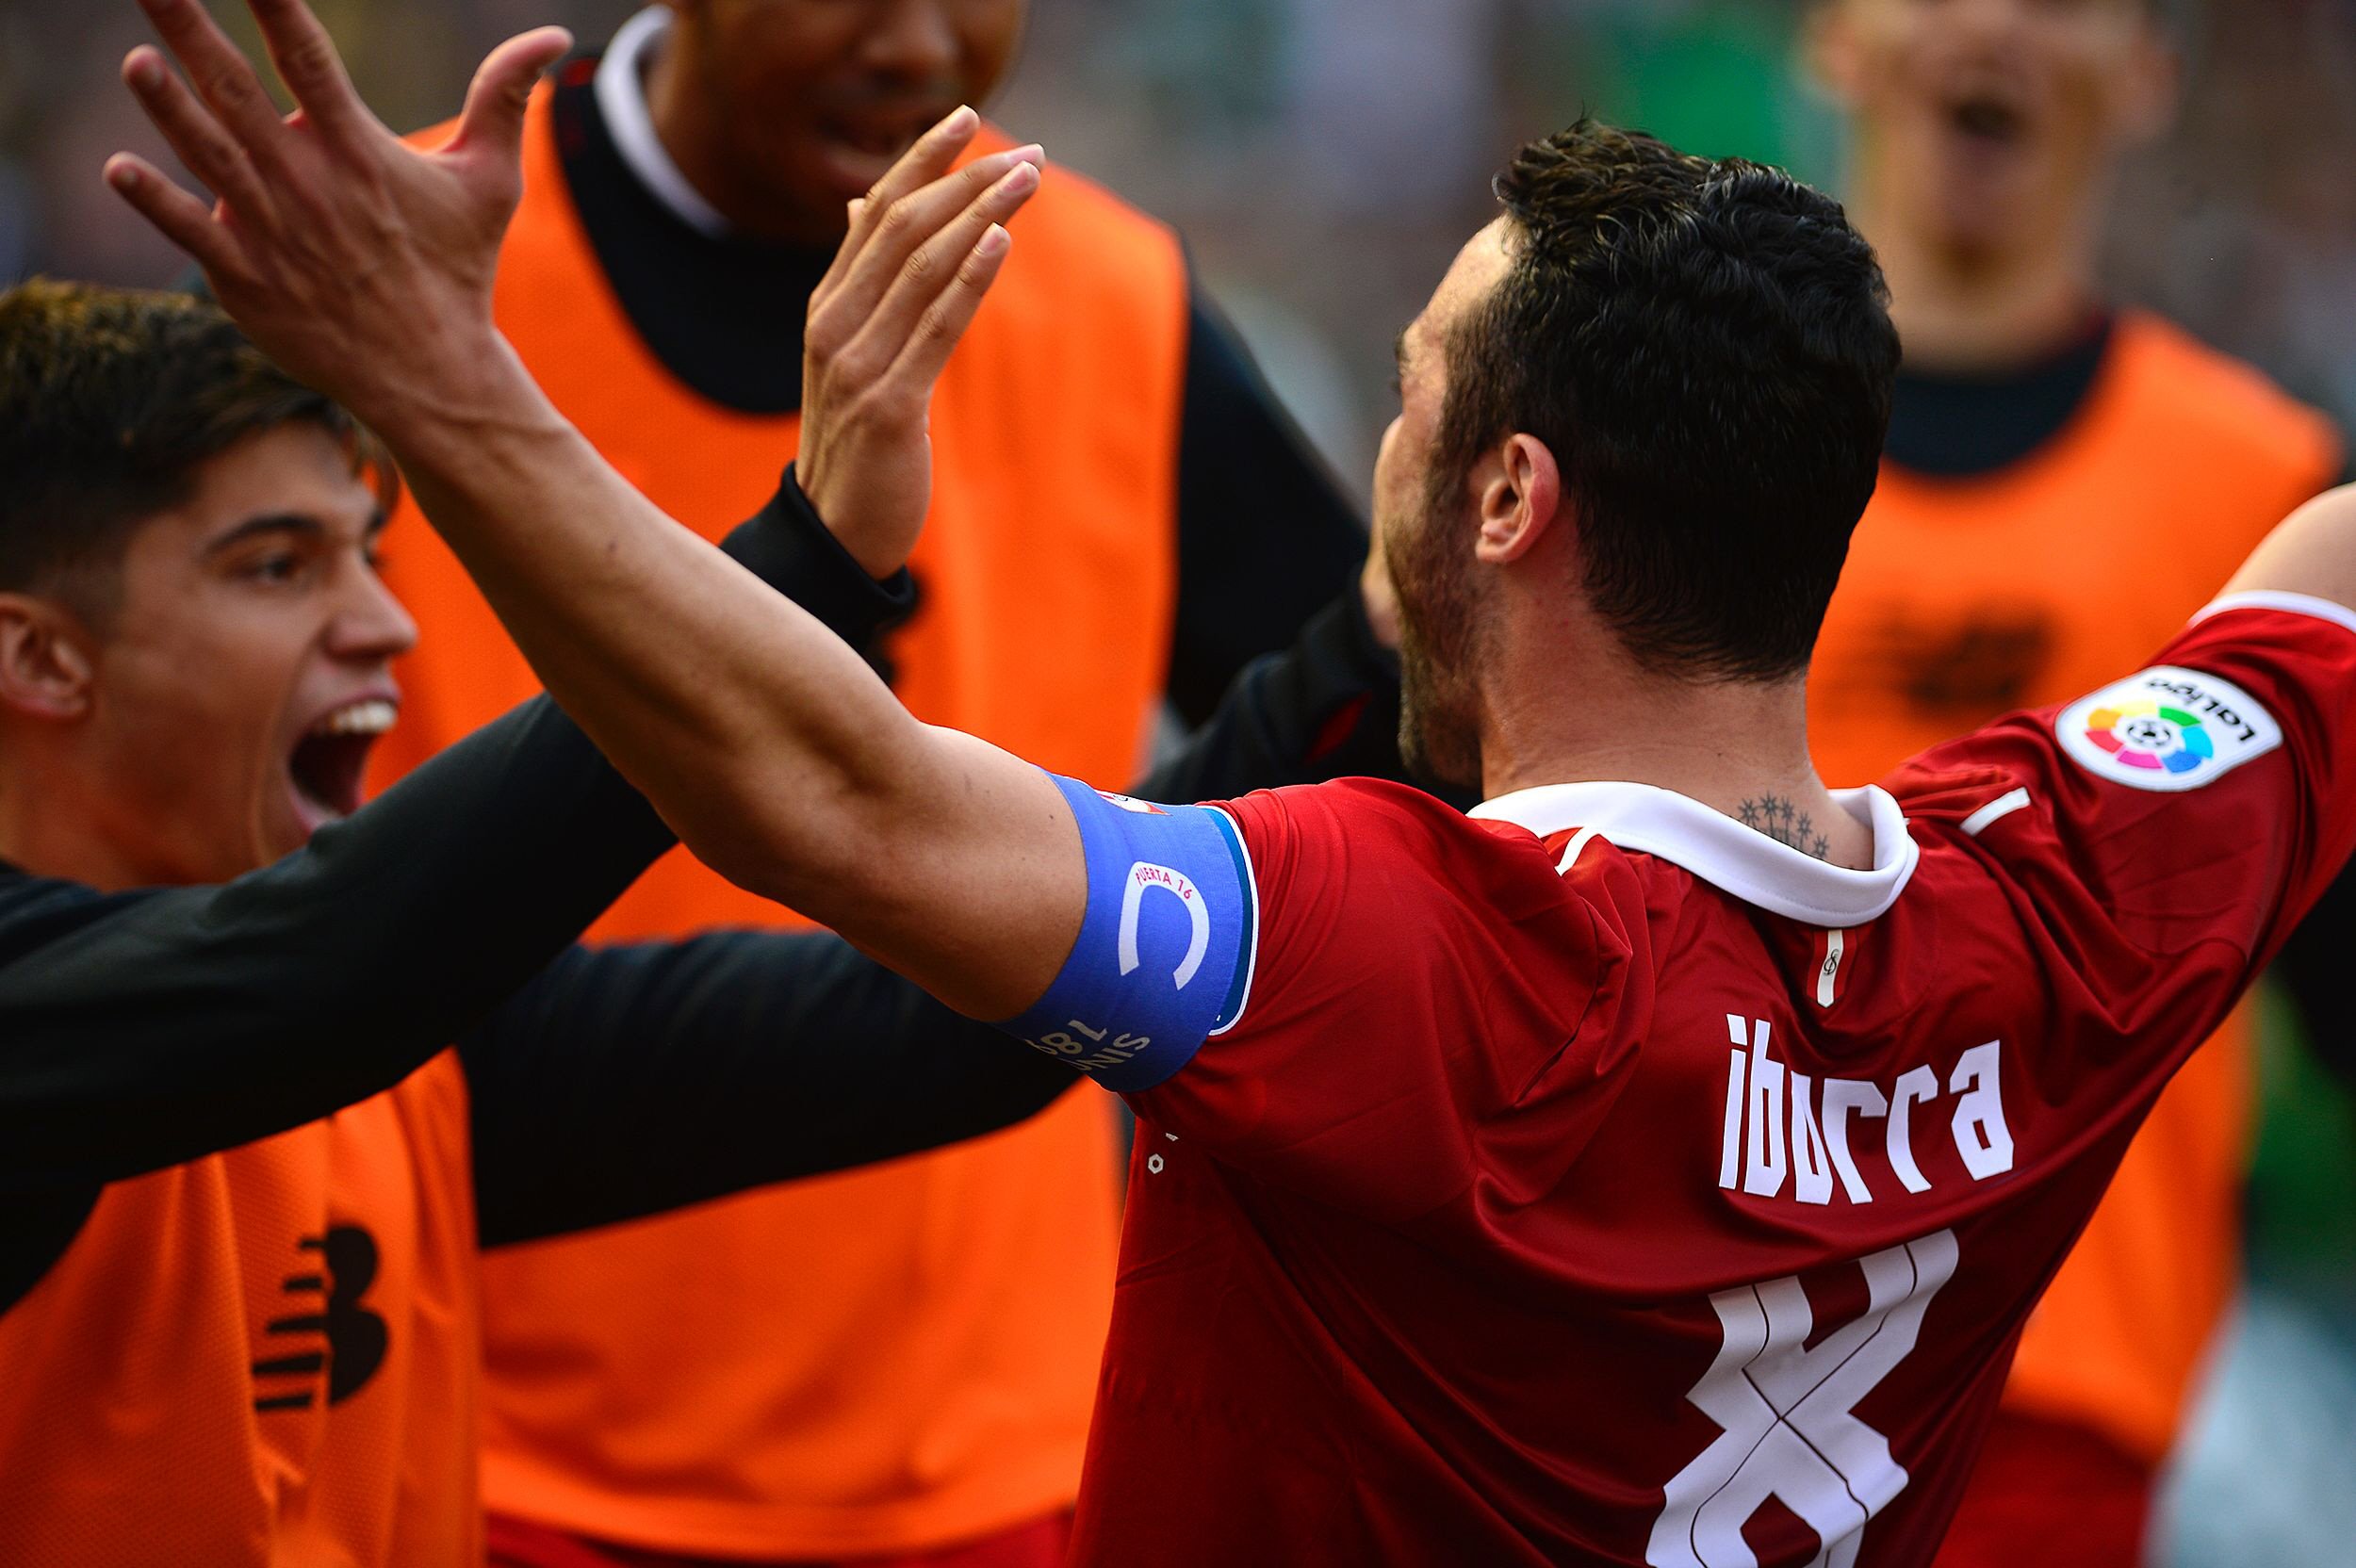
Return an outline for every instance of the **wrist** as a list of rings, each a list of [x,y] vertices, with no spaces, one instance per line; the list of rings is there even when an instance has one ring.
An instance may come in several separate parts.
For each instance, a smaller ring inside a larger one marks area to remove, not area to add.
[[[355,416],[392,449],[405,468],[448,468],[469,462],[499,435],[525,433],[564,423],[504,337],[494,331],[439,344],[431,355],[418,355],[401,374],[355,392],[346,402]]]

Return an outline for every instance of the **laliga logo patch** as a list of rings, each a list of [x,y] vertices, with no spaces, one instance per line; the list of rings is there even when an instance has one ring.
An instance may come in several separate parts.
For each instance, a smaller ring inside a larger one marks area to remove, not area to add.
[[[1125,880],[1118,936],[1119,971],[1124,977],[1139,968],[1138,927],[1145,893],[1155,889],[1181,901],[1190,917],[1190,940],[1185,956],[1173,972],[1174,988],[1183,990],[1199,971],[1206,955],[1210,932],[1208,912],[1202,892],[1184,874],[1168,867],[1140,861],[1134,863]]]
[[[1163,816],[1169,815],[1161,807],[1123,794],[1104,791],[1096,791],[1097,794],[1107,803],[1133,814]]]
[[[2178,667],[2157,667],[2106,688],[2066,708],[2056,720],[2057,737],[2071,759],[2097,775],[2132,787],[2157,792],[2179,792],[2204,786],[2238,765],[2276,748],[2282,741],[2280,727],[2247,693],[2224,679]]]

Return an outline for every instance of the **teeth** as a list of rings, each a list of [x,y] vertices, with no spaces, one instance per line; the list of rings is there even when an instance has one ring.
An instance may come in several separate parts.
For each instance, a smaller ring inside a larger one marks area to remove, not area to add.
[[[397,721],[398,710],[393,703],[380,699],[368,699],[352,703],[332,711],[312,727],[311,733],[317,735],[380,735],[389,730]]]

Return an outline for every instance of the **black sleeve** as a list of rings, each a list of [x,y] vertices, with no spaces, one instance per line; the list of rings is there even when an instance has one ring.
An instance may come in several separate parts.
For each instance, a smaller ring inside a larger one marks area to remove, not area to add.
[[[2356,867],[2342,873],[2297,927],[2279,955],[2272,972],[2300,1013],[2306,1037],[2315,1056],[2345,1083],[2356,1088],[2356,992],[2348,985],[2347,969],[2350,953],[2356,953]]]
[[[543,697],[453,745],[348,821],[321,830],[305,850],[229,884],[102,895],[76,885],[19,875],[0,876],[0,1189],[75,1189],[177,1163],[296,1126],[389,1087],[473,1024],[560,952],[674,840],[662,822],[555,706]],[[874,583],[810,517],[789,482],[763,513],[730,536],[729,553],[810,606],[849,640],[865,643],[909,600],[906,582]]]
[[[473,1110],[477,1203],[483,1245],[515,1243],[650,1215],[755,1186],[897,1157],[995,1131],[1033,1115],[1078,1081],[1069,1070],[988,1025],[967,1020],[827,933],[723,932],[680,942],[572,949],[461,1044]]]
[[[1365,555],[1366,531],[1353,506],[1269,391],[1245,349],[1204,293],[1192,288],[1178,460],[1177,591],[1167,695],[1186,725],[1203,724],[1236,675],[1252,660],[1285,645],[1301,625],[1354,577]]]
[[[1377,776],[1408,781],[1397,746],[1399,705],[1397,657],[1378,644],[1367,625],[1362,597],[1354,583],[1305,624],[1289,647],[1253,661],[1236,677],[1215,714],[1134,790],[1141,798],[1170,802],[1223,799],[1264,789],[1349,776]]]

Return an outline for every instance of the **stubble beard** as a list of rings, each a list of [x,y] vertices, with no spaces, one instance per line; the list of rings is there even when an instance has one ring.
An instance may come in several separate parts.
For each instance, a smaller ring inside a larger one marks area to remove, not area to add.
[[[1441,482],[1436,472],[1427,486],[1420,512],[1406,538],[1392,546],[1391,564],[1399,603],[1401,687],[1399,754],[1411,772],[1443,785],[1478,792],[1481,776],[1478,692],[1474,677],[1482,617],[1473,589],[1463,531],[1454,526],[1458,485]]]

